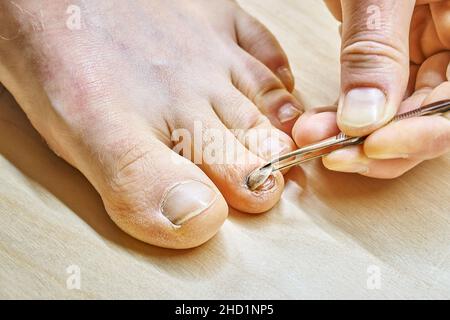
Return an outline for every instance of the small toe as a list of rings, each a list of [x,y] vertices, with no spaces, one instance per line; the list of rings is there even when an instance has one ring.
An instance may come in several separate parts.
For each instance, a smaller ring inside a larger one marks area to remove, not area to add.
[[[231,69],[232,82],[235,87],[258,107],[262,114],[266,115],[273,125],[286,133],[290,134],[294,123],[303,112],[303,108],[298,100],[286,89],[278,78],[264,65],[259,61],[244,52],[241,51]]]
[[[293,75],[286,55],[280,44],[273,34],[261,23],[259,21],[242,10],[240,10],[236,17],[236,32],[238,44],[246,51],[270,69],[280,80],[289,92],[293,91],[295,84],[295,80]]]

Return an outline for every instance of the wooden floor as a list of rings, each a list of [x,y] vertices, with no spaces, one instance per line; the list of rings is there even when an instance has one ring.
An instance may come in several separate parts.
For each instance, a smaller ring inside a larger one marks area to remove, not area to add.
[[[80,174],[51,153],[9,97],[2,95],[0,106],[0,298],[262,298],[450,298],[450,156],[425,163],[398,180],[384,181],[326,171],[316,162],[291,171],[282,201],[276,208],[264,215],[252,217],[232,211],[229,219],[216,237],[204,246],[193,250],[171,251],[146,245],[121,232],[109,219],[96,192]],[[336,100],[338,89],[338,27],[320,0],[241,0],[242,5],[266,24],[279,37],[291,60],[303,101],[308,107],[330,104]],[[81,290],[67,288],[67,268],[74,265],[81,269]]]

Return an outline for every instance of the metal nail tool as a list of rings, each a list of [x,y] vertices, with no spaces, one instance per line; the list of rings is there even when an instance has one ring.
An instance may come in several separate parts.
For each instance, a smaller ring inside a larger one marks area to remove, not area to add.
[[[247,185],[252,192],[258,188],[266,182],[273,172],[289,168],[314,159],[323,157],[336,150],[349,146],[363,143],[367,136],[361,137],[350,137],[341,132],[338,135],[304,147],[276,158],[263,166],[256,169],[247,177]],[[443,114],[450,111],[450,100],[444,100],[424,106],[414,110],[395,116],[390,122],[398,121],[410,118],[438,114]]]

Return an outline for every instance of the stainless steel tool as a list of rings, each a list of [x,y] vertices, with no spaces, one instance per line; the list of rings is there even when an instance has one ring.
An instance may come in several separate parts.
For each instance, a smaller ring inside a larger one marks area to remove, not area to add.
[[[264,184],[273,172],[289,168],[314,159],[322,157],[334,151],[351,145],[355,145],[363,143],[367,136],[361,137],[350,137],[342,133],[338,135],[304,147],[276,158],[272,160],[263,166],[251,172],[247,179],[247,185],[251,190],[255,190],[259,187]],[[450,100],[445,100],[430,104],[396,116],[390,122],[398,121],[410,118],[438,114],[442,114],[450,111]]]

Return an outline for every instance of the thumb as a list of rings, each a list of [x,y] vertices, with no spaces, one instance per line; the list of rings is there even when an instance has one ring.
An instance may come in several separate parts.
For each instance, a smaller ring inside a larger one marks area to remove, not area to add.
[[[342,0],[342,40],[341,63],[341,96],[339,101],[337,122],[339,127],[344,133],[354,136],[366,135],[387,123],[396,113],[405,93],[409,77],[409,32],[415,1],[411,0],[394,1],[390,0]]]

